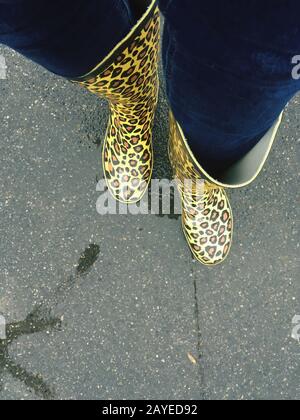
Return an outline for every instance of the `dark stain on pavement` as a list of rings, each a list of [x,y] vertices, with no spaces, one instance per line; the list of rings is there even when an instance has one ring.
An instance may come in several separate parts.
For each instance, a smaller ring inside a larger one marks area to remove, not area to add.
[[[83,275],[87,273],[92,267],[97,260],[100,252],[100,248],[98,245],[92,244],[84,251],[79,260],[79,262],[76,271],[78,275]]]
[[[24,320],[6,325],[6,338],[0,341],[0,393],[4,385],[4,377],[5,373],[10,374],[13,378],[22,382],[39,397],[46,400],[50,400],[55,398],[54,390],[48,385],[40,374],[33,374],[12,359],[9,353],[9,347],[16,341],[23,336],[46,332],[57,332],[61,331],[62,325],[62,316],[59,317],[52,315],[53,310],[60,304],[62,304],[79,279],[87,273],[98,259],[100,252],[100,247],[92,243],[83,253],[79,259],[75,275],[70,275],[67,279],[63,280],[53,294],[43,301],[32,310]]]
[[[0,391],[2,390],[3,384],[3,373],[8,372],[13,378],[22,382],[35,392],[36,395],[44,399],[52,399],[54,394],[49,386],[44,381],[40,375],[31,373],[21,366],[13,361],[9,354],[9,346],[15,341],[24,335],[30,335],[32,334],[61,328],[61,320],[58,318],[45,316],[43,305],[39,305],[23,320],[15,323],[11,323],[6,326],[6,340],[0,340]]]

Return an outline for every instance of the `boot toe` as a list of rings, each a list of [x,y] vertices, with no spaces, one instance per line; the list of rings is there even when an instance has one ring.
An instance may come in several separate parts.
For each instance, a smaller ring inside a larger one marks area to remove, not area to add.
[[[189,246],[196,259],[201,263],[208,266],[214,266],[223,262],[229,254],[231,247],[233,236],[233,216],[229,201],[224,190],[220,189],[215,189],[213,193],[205,197],[204,202],[195,205],[193,209],[184,207],[182,219],[184,232]]]

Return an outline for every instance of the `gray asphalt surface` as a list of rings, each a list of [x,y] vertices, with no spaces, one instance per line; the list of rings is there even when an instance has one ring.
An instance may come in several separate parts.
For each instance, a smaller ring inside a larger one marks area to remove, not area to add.
[[[186,245],[178,218],[150,216],[99,216],[94,208],[99,194],[96,190],[97,179],[101,178],[99,143],[103,140],[108,113],[106,104],[78,87],[52,75],[5,48],[0,48],[8,66],[8,79],[0,81],[1,100],[0,233],[0,313],[7,321],[7,339],[0,342],[0,399],[300,399],[299,343],[291,338],[293,317],[300,314],[299,257],[299,183],[300,101],[296,97],[287,109],[272,156],[259,180],[250,187],[230,194],[236,221],[236,235],[231,257],[224,265],[210,270],[194,262]],[[167,156],[167,102],[162,92],[154,134],[156,165],[154,178],[171,177]]]

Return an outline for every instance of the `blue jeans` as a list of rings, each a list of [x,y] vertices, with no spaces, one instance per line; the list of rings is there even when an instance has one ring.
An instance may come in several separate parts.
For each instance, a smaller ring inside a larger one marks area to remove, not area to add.
[[[7,45],[33,61],[43,66],[52,72],[64,77],[71,78],[84,75],[97,65],[130,30],[136,21],[129,6],[128,0],[0,0],[0,42]]]
[[[257,143],[273,124],[287,103],[300,90],[300,80],[292,77],[293,65],[292,58],[300,53],[300,0],[210,0],[206,1],[186,0],[157,0],[165,19],[163,46],[163,57],[168,99],[173,113],[180,124],[197,158],[206,169],[213,174],[217,174],[242,157]],[[83,75],[96,66],[128,32],[138,17],[135,8],[136,0],[0,0],[0,41],[55,73],[70,78]]]
[[[300,53],[300,2],[296,0],[215,0],[200,1],[160,0],[161,10],[166,15],[163,55],[168,97],[173,113],[182,127],[191,147],[204,167],[211,173],[216,174],[238,160],[253,148],[274,123],[288,102],[300,90],[300,79],[294,80],[292,76],[293,67],[292,58]]]

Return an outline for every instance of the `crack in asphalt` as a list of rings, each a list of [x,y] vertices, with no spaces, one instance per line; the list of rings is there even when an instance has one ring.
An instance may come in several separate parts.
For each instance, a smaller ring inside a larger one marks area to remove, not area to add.
[[[205,381],[205,374],[203,352],[203,339],[201,331],[200,316],[200,311],[198,297],[198,290],[197,281],[194,276],[194,272],[192,269],[192,274],[194,278],[193,282],[194,292],[194,309],[196,329],[197,338],[197,350],[198,364],[199,374],[201,382],[201,400],[206,400]]]

